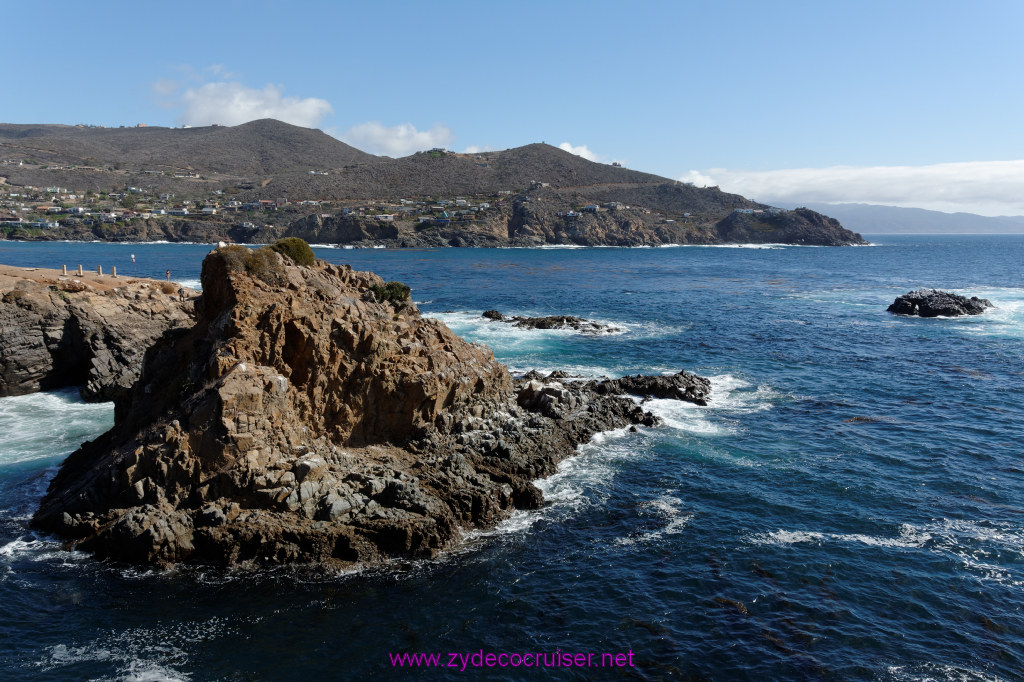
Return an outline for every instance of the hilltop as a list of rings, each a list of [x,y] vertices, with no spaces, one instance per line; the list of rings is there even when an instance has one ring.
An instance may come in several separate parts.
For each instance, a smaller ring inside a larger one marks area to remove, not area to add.
[[[463,154],[437,149],[396,159],[366,154],[324,133],[269,119],[231,127],[171,128],[97,128],[76,126],[0,124],[0,183],[9,186],[0,221],[7,222],[6,237],[19,239],[188,240],[220,239],[253,242],[292,234],[308,237],[331,240],[346,243],[381,243],[393,246],[563,243],[633,245],[675,243],[720,243],[737,239],[833,245],[864,242],[834,221],[803,218],[714,188],[702,188],[612,164],[595,163],[541,142],[503,151]],[[722,223],[736,210],[744,214],[744,230]],[[54,220],[47,216],[70,211],[80,216]],[[821,232],[808,226],[828,226]]]
[[[130,172],[147,170],[162,171],[188,170],[210,175],[222,174],[230,176],[258,178],[280,172],[306,168],[311,159],[316,159],[316,165],[330,167],[373,162],[379,158],[346,145],[320,131],[294,126],[270,119],[263,119],[232,127],[214,126],[191,128],[140,127],[128,128],[106,128],[60,125],[28,125],[0,124],[0,155],[5,159],[27,157],[41,164],[61,166],[81,166]]]

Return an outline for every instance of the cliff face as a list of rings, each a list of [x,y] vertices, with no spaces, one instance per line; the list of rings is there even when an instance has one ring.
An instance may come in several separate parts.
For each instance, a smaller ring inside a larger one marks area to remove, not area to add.
[[[116,427],[71,455],[56,476],[33,521],[38,527],[73,538],[76,545],[103,556],[161,565],[190,560],[226,564],[309,562],[329,566],[379,562],[391,556],[429,556],[458,539],[461,529],[491,525],[514,509],[539,506],[540,494],[530,481],[553,472],[556,464],[597,431],[653,420],[630,400],[580,387],[534,381],[518,388],[488,349],[464,342],[440,322],[422,318],[410,300],[380,300],[387,292],[378,276],[324,263],[301,267],[272,251],[230,247],[211,253],[203,264],[203,296],[194,328],[167,334],[148,352],[139,382],[116,403]]]
[[[191,326],[194,319],[192,296],[196,293],[188,289],[186,300],[180,300],[177,284],[89,275],[82,278],[62,277],[55,271],[25,271],[33,277],[24,276],[20,269],[6,268],[0,275],[0,397],[24,394],[66,386],[82,385],[82,396],[88,400],[111,400],[129,390],[139,375],[145,349],[169,329]]]

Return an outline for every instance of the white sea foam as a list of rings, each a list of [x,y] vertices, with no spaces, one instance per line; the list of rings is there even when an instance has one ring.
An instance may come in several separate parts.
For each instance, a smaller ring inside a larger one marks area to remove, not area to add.
[[[76,389],[55,391],[0,399],[0,467],[35,460],[58,460],[62,456],[77,448],[83,441],[97,436],[113,426],[113,403],[86,403],[81,400]]]
[[[543,352],[552,343],[586,333],[570,329],[530,329],[484,318],[480,312],[442,312],[426,314],[443,322],[457,334],[471,341],[485,344],[498,354],[520,356],[526,354]],[[629,326],[617,322],[594,320],[600,324],[613,325],[610,330],[599,333],[603,336],[625,334],[629,332]],[[564,364],[560,367],[566,369]]]
[[[616,544],[620,546],[629,546],[654,543],[659,541],[665,537],[677,534],[683,531],[693,517],[692,513],[685,512],[683,508],[684,503],[681,499],[670,494],[672,490],[664,495],[641,504],[639,510],[642,519],[650,519],[660,525],[656,528],[651,530],[644,530],[616,540]]]
[[[969,297],[974,296],[990,300],[995,307],[987,309],[980,315],[956,317],[953,325],[956,330],[967,335],[1006,338],[1024,338],[1024,289],[1003,287],[999,288],[983,288],[964,290],[953,290],[953,293]],[[946,320],[944,324],[951,324]]]
[[[587,490],[602,485],[612,478],[616,470],[614,463],[619,460],[634,456],[634,452],[624,441],[628,441],[629,428],[622,428],[597,434],[587,443],[579,446],[577,455],[559,463],[556,473],[549,477],[534,482],[549,502],[566,506],[575,509],[588,504]]]
[[[555,473],[548,477],[533,482],[543,493],[547,505],[541,510],[517,511],[494,528],[471,532],[466,535],[467,540],[497,536],[524,533],[541,520],[570,515],[591,504],[595,489],[603,487],[617,472],[616,461],[632,457],[636,454],[629,446],[629,428],[622,428],[597,434],[587,443],[578,447],[576,455],[559,462]]]
[[[47,672],[56,671],[81,663],[104,663],[110,666],[113,674],[100,679],[147,682],[191,680],[191,674],[180,670],[190,663],[187,650],[203,643],[237,637],[245,624],[240,619],[225,615],[201,621],[191,621],[107,632],[84,644],[59,644],[48,648],[44,658],[36,663],[35,667]]]
[[[64,549],[62,543],[53,539],[31,537],[27,538],[23,537],[7,543],[0,550],[0,560],[4,565],[11,566],[14,562],[29,561],[36,563],[45,563],[51,565],[59,565],[64,567],[82,565],[90,560],[90,555],[79,551]]]
[[[638,400],[644,408],[659,417],[668,428],[699,435],[712,436],[728,435],[734,433],[734,428],[715,419],[716,413],[741,414],[770,409],[779,396],[775,390],[766,385],[754,386],[749,382],[733,375],[725,374],[710,377],[712,390],[708,406],[701,406],[680,400],[664,399]]]
[[[177,280],[180,285],[199,291],[202,291],[201,279],[180,279],[182,280]]]
[[[897,548],[921,548],[933,539],[931,535],[910,524],[902,524],[896,537],[875,536],[862,534],[852,534],[778,530],[774,532],[754,535],[749,538],[751,544],[764,545],[822,544],[826,542],[852,543],[870,546]]]
[[[774,243],[751,243],[747,244],[728,244],[706,245],[686,245],[696,248],[709,248],[732,249],[774,250],[780,250],[795,245],[790,245]]]
[[[695,405],[684,401],[669,399],[653,399],[645,401],[637,398],[637,402],[641,404],[643,408],[661,419],[664,426],[671,429],[706,436],[717,436],[733,433],[729,427],[716,423],[710,418],[708,408]]]
[[[81,663],[101,663],[108,662],[117,668],[115,675],[97,679],[110,680],[120,682],[182,682],[191,679],[191,675],[174,669],[173,664],[160,661],[165,657],[180,661],[177,665],[182,665],[187,657],[179,647],[157,646],[144,653],[145,658],[132,659],[123,649],[92,645],[76,647],[59,644],[50,648],[48,658],[38,663],[36,667],[46,671],[50,671]],[[159,660],[146,660],[153,657]]]
[[[889,666],[887,672],[890,680],[901,682],[1004,682],[1003,678],[971,669],[943,664],[933,663],[925,663],[913,665],[897,665]]]
[[[0,557],[8,559],[27,554],[38,554],[40,550],[51,549],[55,546],[55,543],[35,538],[18,538],[0,547]]]
[[[996,582],[1017,587],[1024,586],[1024,577],[1007,566],[992,563],[992,557],[1006,554],[1015,555],[1011,561],[1017,562],[1024,557],[1024,527],[997,526],[987,522],[941,519],[925,525],[902,524],[896,536],[884,536],[792,530],[782,530],[752,535],[748,539],[752,545],[784,545],[840,543],[857,544],[874,547],[905,549],[921,549],[956,560],[968,574],[983,582]]]

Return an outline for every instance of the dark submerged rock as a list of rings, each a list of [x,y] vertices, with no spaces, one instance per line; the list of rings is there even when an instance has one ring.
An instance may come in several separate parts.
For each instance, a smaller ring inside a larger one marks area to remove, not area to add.
[[[975,315],[980,314],[993,305],[989,300],[976,297],[966,297],[951,293],[933,289],[919,289],[897,297],[894,302],[888,307],[886,311],[899,315],[917,316],[924,317]]]

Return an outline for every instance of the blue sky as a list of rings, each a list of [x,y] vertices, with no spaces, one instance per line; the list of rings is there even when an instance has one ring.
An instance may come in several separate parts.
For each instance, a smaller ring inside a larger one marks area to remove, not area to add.
[[[235,124],[265,115],[320,129],[368,151],[396,156],[437,145],[456,150],[503,149],[543,140],[602,161],[739,192],[761,200],[859,201],[998,214],[1024,214],[1024,3],[1018,0],[805,2],[673,1],[376,2],[68,2],[27,3],[1,0],[0,7],[8,33],[0,117],[3,122],[120,125]]]

